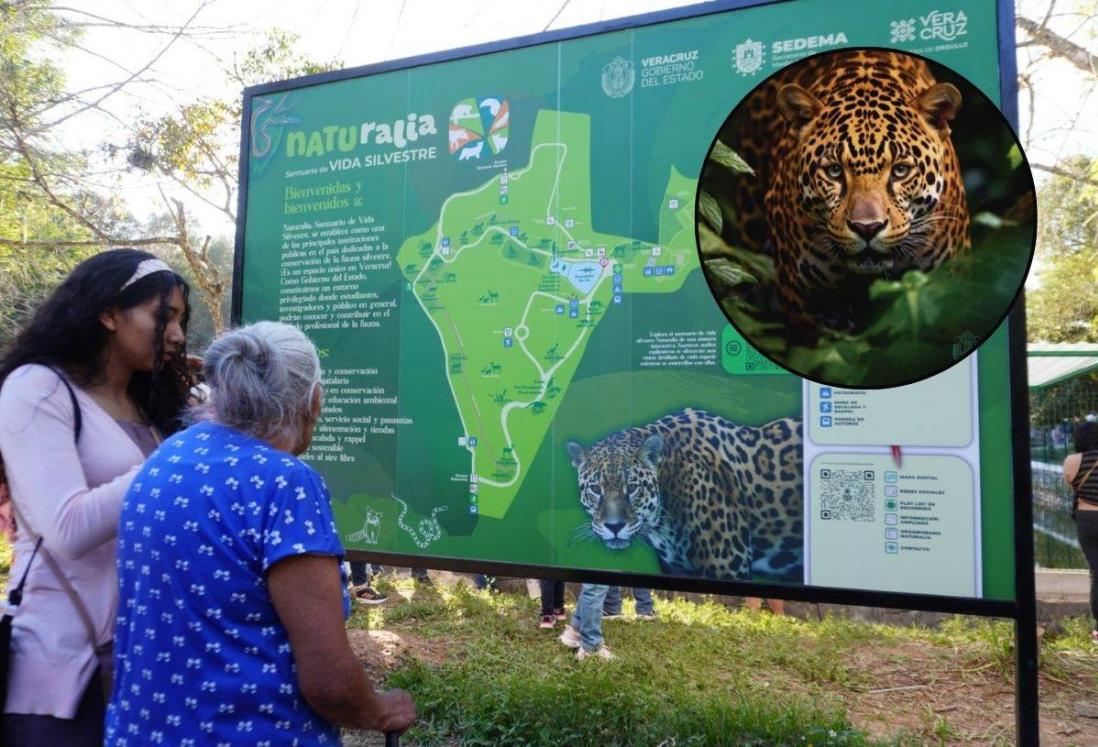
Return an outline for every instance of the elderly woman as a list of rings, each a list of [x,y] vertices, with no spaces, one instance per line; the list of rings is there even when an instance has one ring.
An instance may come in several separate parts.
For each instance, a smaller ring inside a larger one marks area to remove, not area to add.
[[[107,745],[188,744],[339,745],[339,726],[384,731],[404,731],[415,717],[412,701],[402,690],[374,693],[349,645],[343,623],[350,605],[339,569],[343,551],[333,522],[328,491],[318,473],[295,457],[307,449],[321,408],[320,366],[315,348],[299,330],[285,324],[262,322],[227,333],[210,345],[204,364],[211,397],[196,424],[165,441],[140,471],[123,503],[117,548],[121,602],[116,629],[115,684],[107,715]]]

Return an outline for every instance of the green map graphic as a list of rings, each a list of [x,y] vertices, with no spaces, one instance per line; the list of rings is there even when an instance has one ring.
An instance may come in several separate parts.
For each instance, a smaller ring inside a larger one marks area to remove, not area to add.
[[[518,492],[529,464],[549,429],[564,390],[569,386],[592,334],[611,305],[621,303],[625,294],[675,292],[697,264],[693,224],[696,183],[671,170],[660,209],[659,245],[597,231],[592,223],[590,186],[590,116],[583,114],[542,110],[537,115],[527,167],[497,175],[475,189],[451,195],[442,205],[438,221],[427,232],[406,239],[396,258],[414,297],[431,319],[447,357],[447,378],[465,433],[460,435],[470,458],[470,489],[482,515],[501,519]]]
[[[418,556],[434,568],[490,562],[559,570],[579,579],[589,570],[661,575],[659,557],[646,541],[616,550],[594,536],[566,443],[588,447],[692,407],[753,427],[785,416],[818,417],[802,380],[773,367],[729,326],[700,272],[695,235],[695,192],[714,136],[732,109],[771,73],[810,53],[852,45],[897,46],[948,64],[996,99],[1000,86],[994,4],[960,0],[947,11],[966,14],[965,32],[946,45],[918,35],[945,17],[930,0],[913,0],[916,40],[890,43],[895,7],[859,0],[847,23],[827,0],[798,0],[795,14],[783,3],[765,4],[512,47],[439,57],[429,62],[251,90],[245,100],[247,149],[236,314],[242,324],[272,318],[301,326],[318,347],[325,374],[325,410],[305,459],[324,475],[343,546],[378,559]],[[1011,390],[1005,329],[980,349],[978,376],[979,514],[980,592],[988,598],[1014,599],[1011,446]]]

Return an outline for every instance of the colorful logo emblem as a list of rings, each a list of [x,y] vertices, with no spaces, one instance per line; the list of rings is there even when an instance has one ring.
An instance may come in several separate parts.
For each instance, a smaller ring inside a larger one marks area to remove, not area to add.
[[[467,98],[457,103],[452,109],[449,120],[449,150],[451,154],[457,154],[458,160],[479,159],[489,154],[497,155],[504,149],[508,141],[509,131],[509,105],[507,101],[494,98],[475,99]]]

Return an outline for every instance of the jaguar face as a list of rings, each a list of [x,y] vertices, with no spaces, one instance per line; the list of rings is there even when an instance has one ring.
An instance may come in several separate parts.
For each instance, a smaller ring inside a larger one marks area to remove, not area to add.
[[[794,83],[784,86],[778,93],[779,108],[798,136],[793,152],[782,156],[790,171],[794,219],[804,226],[803,235],[811,240],[810,254],[829,259],[825,273],[835,280],[843,274],[896,277],[908,269],[932,270],[944,255],[946,247],[938,246],[943,221],[961,221],[961,216],[953,215],[941,198],[956,165],[949,139],[949,124],[962,104],[959,90],[947,83],[937,83],[918,95],[906,97],[872,76],[833,91],[824,101]]]
[[[661,507],[658,485],[658,466],[664,439],[657,434],[649,436],[637,447],[619,433],[598,442],[588,449],[573,441],[566,443],[565,448],[578,475],[580,501],[591,519],[591,532],[612,549],[626,549],[637,535],[658,524]]]

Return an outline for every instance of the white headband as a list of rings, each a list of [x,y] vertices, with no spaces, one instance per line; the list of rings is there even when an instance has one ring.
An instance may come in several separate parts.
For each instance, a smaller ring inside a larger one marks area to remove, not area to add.
[[[168,264],[159,259],[153,258],[143,260],[139,263],[131,277],[124,283],[119,292],[120,293],[139,280],[148,275],[158,272],[174,272]]]

